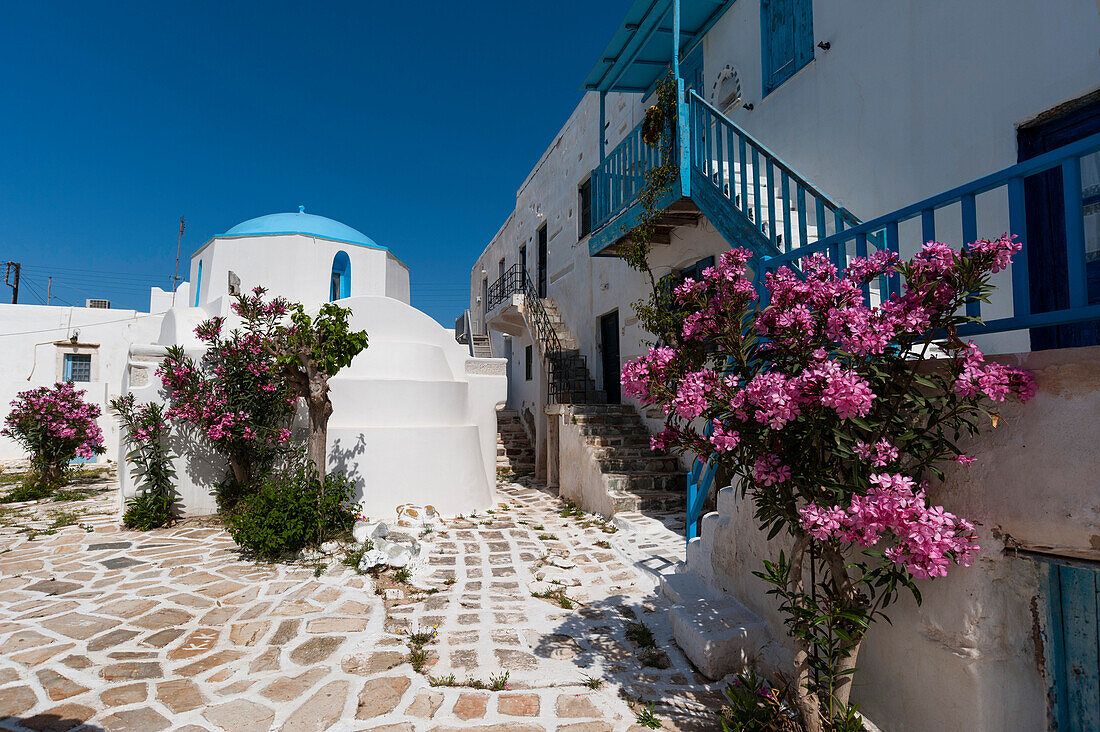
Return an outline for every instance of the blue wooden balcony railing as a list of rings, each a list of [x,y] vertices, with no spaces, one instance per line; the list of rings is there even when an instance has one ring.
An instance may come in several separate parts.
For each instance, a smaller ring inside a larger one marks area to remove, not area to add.
[[[1017,235],[1024,247],[1011,264],[1011,293],[999,300],[995,294],[984,322],[970,324],[959,330],[959,335],[977,335],[1075,323],[1100,319],[1100,303],[1089,303],[1081,165],[1082,159],[1100,151],[1100,133],[847,229],[834,233],[798,250],[767,258],[762,270],[773,270],[782,265],[794,265],[799,258],[818,252],[826,252],[836,265],[844,267],[850,255],[862,256],[878,245],[897,252],[914,250],[922,243],[936,238],[938,230],[959,231],[962,242],[974,242],[980,233],[993,237],[1005,232]],[[1066,282],[1068,286],[1068,306],[1044,312],[1032,312],[1026,232],[1028,214],[1025,199],[1025,178],[1055,170],[1062,180],[1062,206],[1065,224]],[[899,292],[900,285],[895,274],[885,288],[887,293]],[[969,315],[984,316],[979,302],[968,304]],[[913,229],[904,248],[900,239],[905,229]]]
[[[607,224],[637,200],[646,182],[646,172],[661,164],[661,145],[647,145],[642,138],[642,124],[638,123],[591,173],[591,191],[592,229],[596,230]],[[678,146],[674,144],[670,152],[666,147],[666,153],[674,155]]]
[[[776,253],[791,252],[834,233],[859,224],[859,220],[794,171],[790,166],[694,92],[689,91],[690,159],[694,171],[693,186],[701,179],[711,185],[757,228],[771,243]]]

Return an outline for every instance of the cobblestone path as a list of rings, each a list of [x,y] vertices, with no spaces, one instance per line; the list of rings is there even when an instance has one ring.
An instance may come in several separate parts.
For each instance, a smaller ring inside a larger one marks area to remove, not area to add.
[[[720,685],[706,684],[671,642],[664,602],[654,593],[655,573],[675,560],[676,536],[640,537],[569,509],[545,490],[510,483],[499,490],[501,505],[489,513],[453,521],[424,538],[431,544],[430,563],[415,572],[410,585],[361,575],[333,559],[318,572],[311,566],[257,564],[243,559],[224,529],[187,525],[153,532],[129,532],[118,527],[116,491],[77,503],[23,506],[0,530],[0,727],[9,729],[164,730],[556,730],[589,731],[639,729],[637,715],[648,701],[666,729],[713,729]],[[639,624],[627,638],[628,623],[643,623],[655,634],[657,651],[638,645]],[[421,641],[423,656],[409,656]],[[55,532],[33,535],[26,528]]]

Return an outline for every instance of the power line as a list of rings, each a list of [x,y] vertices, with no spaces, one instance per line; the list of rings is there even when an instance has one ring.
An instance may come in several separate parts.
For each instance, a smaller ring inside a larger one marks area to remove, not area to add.
[[[150,317],[163,317],[164,313],[143,313],[129,317],[111,321],[103,321],[92,323],[84,323],[77,326],[81,329],[91,328],[103,325],[107,325],[134,321]],[[68,326],[60,326],[58,327],[33,330],[10,333],[0,333],[0,338],[7,337],[37,334],[68,330]]]

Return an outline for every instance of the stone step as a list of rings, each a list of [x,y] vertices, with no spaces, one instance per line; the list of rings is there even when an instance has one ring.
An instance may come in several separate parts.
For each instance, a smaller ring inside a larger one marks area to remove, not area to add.
[[[669,611],[669,618],[676,643],[701,672],[710,679],[717,680],[729,674],[747,670],[769,641],[766,625],[762,619],[731,596],[711,592],[697,576],[688,571],[661,576],[661,591],[673,604]]]
[[[672,492],[682,496],[686,496],[686,479],[685,474],[681,473],[638,471],[619,471],[606,473],[608,487],[613,490],[624,492],[657,491]]]
[[[598,459],[602,471],[606,473],[617,473],[625,471],[640,471],[656,473],[673,473],[680,474],[680,469],[677,458],[667,456],[665,457],[654,457],[646,458],[642,457],[608,458]]]

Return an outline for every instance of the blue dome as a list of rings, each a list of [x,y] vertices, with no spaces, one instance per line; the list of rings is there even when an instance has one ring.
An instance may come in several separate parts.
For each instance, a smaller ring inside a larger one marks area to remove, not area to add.
[[[298,213],[279,213],[259,217],[242,222],[226,232],[221,236],[235,236],[293,234],[303,234],[357,245],[386,250],[364,234],[353,228],[329,218],[305,213],[301,206]]]

